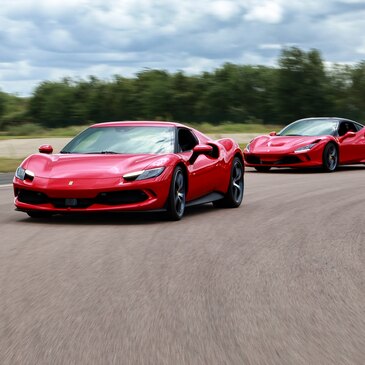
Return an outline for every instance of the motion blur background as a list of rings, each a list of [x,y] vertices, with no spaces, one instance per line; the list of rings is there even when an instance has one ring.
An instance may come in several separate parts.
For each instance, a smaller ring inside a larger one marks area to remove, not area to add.
[[[190,123],[248,123],[285,124],[299,118],[317,115],[336,115],[361,121],[364,117],[365,94],[365,45],[362,31],[365,25],[365,3],[361,0],[290,1],[236,0],[207,1],[115,0],[20,0],[13,2],[0,0],[0,130],[2,134],[15,135],[39,134],[47,128],[81,125],[108,120],[165,119]]]

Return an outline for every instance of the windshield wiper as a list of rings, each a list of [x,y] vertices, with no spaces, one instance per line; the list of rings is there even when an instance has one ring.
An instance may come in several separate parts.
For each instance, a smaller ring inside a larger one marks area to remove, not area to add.
[[[87,152],[85,153],[88,154],[121,154],[119,153],[114,151],[104,150],[103,151]]]

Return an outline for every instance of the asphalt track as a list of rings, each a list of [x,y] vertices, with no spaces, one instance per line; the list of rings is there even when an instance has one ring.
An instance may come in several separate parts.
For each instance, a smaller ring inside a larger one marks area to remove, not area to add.
[[[0,173],[0,188],[2,184],[3,185],[11,184],[14,176],[14,172],[11,173]]]
[[[210,205],[188,210],[181,222],[163,222],[157,215],[149,214],[80,217],[58,217],[43,221],[32,220],[22,213],[13,210],[11,187],[0,187],[0,216],[1,228],[0,263],[0,364],[99,364],[221,364],[340,365],[365,364],[365,166],[340,168],[339,172],[328,174],[311,171],[278,170],[267,174],[247,171],[244,204],[236,210],[216,210]]]

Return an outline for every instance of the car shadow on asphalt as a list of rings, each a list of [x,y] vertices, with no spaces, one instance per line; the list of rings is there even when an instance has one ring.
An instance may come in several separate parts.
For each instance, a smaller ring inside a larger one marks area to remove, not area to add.
[[[169,224],[179,224],[179,221],[169,221],[164,212],[119,212],[111,213],[82,213],[58,214],[48,218],[33,218],[26,216],[18,221],[20,222],[30,224],[75,225],[138,225]],[[203,205],[186,208],[182,221],[187,221],[193,218],[197,215],[208,215],[218,210],[210,204],[205,204]]]
[[[315,174],[328,173],[319,168],[301,168],[303,169],[295,168],[275,168],[275,167],[270,170],[266,172],[261,172],[257,171],[253,168],[246,168],[246,173],[251,173],[263,175],[268,174]],[[365,166],[363,165],[342,165],[344,166],[339,166],[335,172],[336,174],[338,173],[350,171],[365,171]]]

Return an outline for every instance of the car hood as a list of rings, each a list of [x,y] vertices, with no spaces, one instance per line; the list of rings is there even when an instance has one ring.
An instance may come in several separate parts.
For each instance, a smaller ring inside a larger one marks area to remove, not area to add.
[[[35,173],[36,177],[51,178],[113,178],[117,176],[121,176],[128,173],[155,167],[168,166],[173,155],[102,155],[94,154],[90,155],[86,154],[58,154],[52,155],[38,154],[34,154],[24,162],[23,166]]]
[[[252,141],[250,145],[250,153],[272,152],[293,151],[298,148],[303,147],[312,143],[316,143],[327,137],[309,136],[259,136]]]

